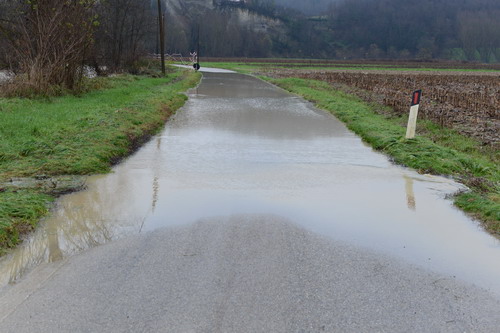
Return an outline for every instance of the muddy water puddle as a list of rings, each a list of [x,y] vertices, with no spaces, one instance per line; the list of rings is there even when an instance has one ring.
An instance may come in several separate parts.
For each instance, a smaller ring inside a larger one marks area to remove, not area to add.
[[[34,267],[43,263],[57,261],[85,250],[129,235],[161,228],[189,224],[208,217],[247,214],[270,214],[284,217],[305,228],[334,239],[374,250],[400,259],[492,290],[500,295],[500,246],[498,241],[481,230],[478,225],[452,206],[445,196],[461,188],[459,184],[445,178],[418,174],[410,170],[392,165],[385,156],[374,152],[334,118],[299,99],[252,77],[226,73],[205,73],[201,86],[190,91],[188,102],[163,131],[135,154],[114,169],[113,174],[88,177],[87,190],[62,197],[50,218],[18,249],[0,262],[0,279],[4,285],[17,279]]]

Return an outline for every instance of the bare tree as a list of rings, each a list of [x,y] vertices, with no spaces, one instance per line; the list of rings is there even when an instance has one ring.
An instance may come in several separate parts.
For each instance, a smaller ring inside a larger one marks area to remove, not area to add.
[[[96,64],[100,63],[105,65],[114,71],[124,68],[130,69],[134,67],[139,58],[145,53],[149,44],[154,44],[157,21],[155,14],[156,7],[150,1],[140,0],[109,0],[101,1],[97,6],[97,11],[99,15],[100,26],[96,34],[96,44],[94,58]]]
[[[2,32],[9,45],[9,50],[12,54],[11,63],[15,70],[23,74],[19,78],[26,87],[36,92],[47,92],[51,87],[56,86],[67,89],[75,89],[81,81],[83,62],[89,50],[93,40],[93,31],[97,21],[94,11],[95,0],[33,0],[29,1],[17,0],[12,2],[11,12],[13,16],[10,21],[2,22]]]
[[[12,2],[5,0],[0,0],[0,69],[4,69],[8,67],[9,61],[9,55],[8,48],[9,50],[9,45],[8,41],[6,37],[9,35],[9,30],[6,28],[11,25],[10,17],[12,17],[13,7]]]

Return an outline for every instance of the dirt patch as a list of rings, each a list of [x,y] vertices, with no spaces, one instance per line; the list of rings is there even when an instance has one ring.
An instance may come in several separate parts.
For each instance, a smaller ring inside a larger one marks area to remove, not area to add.
[[[44,193],[54,195],[60,195],[81,190],[85,188],[86,178],[85,176],[54,176],[50,177],[43,175],[42,175],[31,178],[12,178],[8,181],[0,184],[0,190],[4,191],[7,189],[37,189]]]

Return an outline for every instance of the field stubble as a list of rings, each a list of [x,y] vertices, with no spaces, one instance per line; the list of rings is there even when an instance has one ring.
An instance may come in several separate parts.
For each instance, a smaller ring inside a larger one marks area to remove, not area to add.
[[[390,107],[399,115],[407,114],[409,107],[409,103],[413,90],[422,89],[422,99],[419,112],[419,117],[431,120],[444,127],[452,128],[465,135],[476,139],[485,145],[500,149],[500,74],[493,72],[488,73],[466,72],[444,72],[380,71],[350,71],[332,70],[328,71],[310,70],[281,70],[264,71],[262,74],[275,78],[281,78],[294,77],[319,80],[334,85],[341,84],[373,93],[368,95],[355,91],[351,92],[366,100],[381,103]]]

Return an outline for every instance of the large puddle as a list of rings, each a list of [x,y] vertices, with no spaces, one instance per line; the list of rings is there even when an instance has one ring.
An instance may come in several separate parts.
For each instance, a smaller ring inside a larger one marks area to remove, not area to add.
[[[478,225],[452,206],[445,196],[459,189],[459,185],[445,178],[423,175],[392,165],[385,156],[374,152],[334,118],[299,99],[252,77],[225,73],[206,73],[200,87],[190,91],[188,102],[164,130],[135,154],[114,169],[113,174],[96,176],[88,178],[88,190],[64,196],[59,200],[53,215],[18,249],[0,262],[0,280],[3,285],[15,281],[27,271],[44,262],[53,262],[87,249],[134,233],[191,223],[203,218],[244,214],[270,214],[282,216],[308,229],[335,239],[371,249],[477,285],[500,294],[500,242],[482,231]]]

